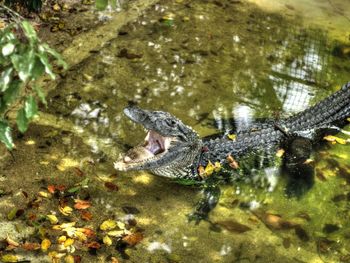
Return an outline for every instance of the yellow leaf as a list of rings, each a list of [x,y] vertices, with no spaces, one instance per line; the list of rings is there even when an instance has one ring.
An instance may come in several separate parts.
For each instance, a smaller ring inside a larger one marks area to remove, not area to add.
[[[57,240],[59,244],[64,243],[67,239],[67,237],[65,236],[60,236]]]
[[[61,8],[60,7],[57,3],[53,5],[52,9],[55,11],[60,11]]]
[[[1,258],[1,262],[18,262],[18,257],[15,255],[9,254],[5,254],[7,255],[3,255]]]
[[[59,224],[60,229],[70,228],[76,225],[76,222],[71,222],[67,223],[62,223],[60,226]]]
[[[347,118],[347,121],[350,122],[350,118]]]
[[[105,245],[110,246],[112,245],[112,239],[107,235],[103,237],[103,242]]]
[[[51,198],[51,194],[43,191],[40,191],[39,194],[39,196],[46,198]]]
[[[125,223],[121,222],[122,221],[117,221],[117,225],[119,229],[125,229],[126,226]]]
[[[215,162],[214,166],[216,167],[214,169],[215,171],[216,172],[220,171],[222,167],[221,166],[220,162]]]
[[[110,230],[114,229],[117,225],[117,223],[113,220],[110,219],[105,221],[100,225],[100,229],[104,231],[109,230]]]
[[[346,141],[345,139],[330,135],[326,136],[323,139],[332,143],[338,143],[343,145],[347,143],[347,139]]]
[[[83,232],[77,231],[76,230],[75,235],[78,239],[79,241],[83,242],[87,240],[87,237]]]
[[[42,251],[46,252],[51,245],[51,241],[48,239],[44,239],[43,241],[42,239],[41,246]]]
[[[72,213],[73,209],[71,207],[67,206],[63,207],[59,206],[59,210],[62,214],[67,216]]]
[[[210,176],[214,171],[215,170],[215,166],[212,164],[210,160],[209,161],[206,167],[205,168],[205,174],[206,176]]]
[[[48,215],[45,217],[47,217],[50,222],[50,223],[54,225],[58,223],[58,220],[56,216],[54,215]]]
[[[74,263],[75,261],[74,262],[74,257],[72,255],[68,255],[64,258],[64,262],[67,263]]]
[[[235,141],[236,139],[236,135],[234,134],[228,134],[227,137],[231,140]]]
[[[122,237],[120,236],[124,235],[124,230],[113,230],[111,231],[110,231],[106,234],[113,237]]]
[[[279,149],[276,154],[276,156],[280,158],[284,155],[285,151],[284,149]]]
[[[70,238],[69,238],[67,239],[66,239],[64,243],[64,247],[66,247],[70,246],[74,243],[74,239]]]

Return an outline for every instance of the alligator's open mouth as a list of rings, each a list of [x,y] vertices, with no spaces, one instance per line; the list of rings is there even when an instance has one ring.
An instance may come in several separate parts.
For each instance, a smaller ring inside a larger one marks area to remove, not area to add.
[[[115,169],[123,171],[132,170],[136,170],[147,161],[153,161],[156,159],[160,159],[169,149],[172,142],[177,140],[175,137],[166,137],[161,135],[153,130],[149,130],[145,138],[143,143],[136,146],[132,148],[123,156],[117,161],[114,164]]]

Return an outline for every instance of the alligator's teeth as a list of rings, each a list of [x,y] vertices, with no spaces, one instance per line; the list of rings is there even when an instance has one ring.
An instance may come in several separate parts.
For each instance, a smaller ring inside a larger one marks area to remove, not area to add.
[[[124,162],[129,162],[133,160],[129,157],[129,156],[125,156],[124,158]]]

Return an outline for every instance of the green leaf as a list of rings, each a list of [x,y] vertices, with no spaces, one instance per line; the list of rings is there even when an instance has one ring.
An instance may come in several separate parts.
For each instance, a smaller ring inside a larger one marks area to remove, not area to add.
[[[3,56],[7,56],[13,53],[14,49],[15,49],[15,45],[12,43],[9,43],[5,44],[2,48],[2,52]]]
[[[31,78],[34,80],[41,76],[42,76],[45,71],[45,67],[43,63],[41,61],[38,55],[37,57],[36,55],[35,60],[31,73]]]
[[[45,52],[41,52],[37,54],[39,56],[40,60],[45,67],[45,72],[50,75],[50,76],[53,80],[55,79],[55,75],[52,70],[52,65],[51,65]]]
[[[24,31],[25,34],[30,41],[32,43],[36,42],[38,40],[36,32],[32,26],[28,21],[22,21],[22,27]]]
[[[96,9],[101,11],[106,9],[106,8],[108,4],[108,0],[96,0]]]
[[[17,116],[16,121],[18,128],[21,133],[23,133],[27,130],[28,126],[28,120],[26,116],[24,108],[22,108],[17,112]]]
[[[63,59],[62,57],[58,52],[51,48],[46,44],[42,44],[41,47],[44,50],[48,53],[52,55],[57,61],[57,63],[63,66],[65,70],[66,68],[67,70],[68,65],[67,64]],[[39,48],[40,50],[40,45]]]
[[[0,141],[3,142],[8,149],[12,150],[14,145],[13,142],[11,134],[11,130],[7,123],[1,120],[0,121]]]
[[[12,103],[17,97],[18,96],[21,85],[21,82],[18,80],[14,80],[10,83],[9,87],[4,93],[3,99],[5,104],[8,105]]]
[[[42,90],[39,86],[34,86],[34,88],[38,96],[43,104],[47,105],[47,103],[44,92]]]
[[[0,77],[0,91],[5,91],[8,87],[9,83],[11,82],[12,76],[11,76],[13,69],[12,67],[7,67],[2,73]]]
[[[26,99],[24,107],[25,113],[26,118],[29,120],[33,118],[33,117],[37,115],[38,111],[38,108],[35,99],[32,95],[31,95],[26,98]]]
[[[11,56],[11,60],[13,65],[18,73],[18,74],[20,78],[23,82],[27,81],[30,76],[31,78],[31,74],[34,66],[35,60],[35,56],[34,51],[35,50],[31,49],[30,50],[19,55],[15,54]]]

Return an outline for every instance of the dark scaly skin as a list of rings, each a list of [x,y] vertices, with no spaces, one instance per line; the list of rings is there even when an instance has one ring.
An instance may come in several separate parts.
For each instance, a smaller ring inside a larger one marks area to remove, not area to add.
[[[123,111],[133,121],[142,124],[146,129],[155,131],[163,136],[176,138],[177,140],[166,152],[150,160],[144,160],[131,167],[115,164],[116,170],[148,170],[157,175],[175,179],[182,183],[191,184],[191,182],[206,182],[203,186],[203,198],[198,202],[195,212],[191,214],[189,218],[198,222],[203,219],[208,220],[208,214],[216,205],[219,199],[220,191],[218,184],[219,179],[214,176],[204,177],[200,172],[200,167],[206,167],[209,162],[219,162],[224,167],[230,166],[228,156],[232,157],[238,163],[248,155],[258,155],[262,152],[275,156],[278,147],[283,147],[287,150],[284,159],[286,168],[291,172],[291,186],[298,189],[302,189],[303,185],[298,185],[300,178],[295,178],[301,175],[307,186],[313,185],[313,169],[304,162],[308,157],[312,149],[312,144],[317,143],[325,134],[339,131],[341,127],[345,125],[350,114],[350,81],[332,95],[304,111],[285,119],[256,124],[237,133],[235,140],[231,140],[226,136],[220,138],[208,140],[199,138],[198,134],[175,117],[165,112],[144,110],[133,106],[127,108]],[[226,174],[221,169],[220,174]]]
[[[261,149],[274,150],[292,137],[303,137],[314,141],[320,139],[325,132],[333,130],[337,131],[337,127],[345,126],[346,122],[346,118],[350,116],[350,81],[338,91],[322,101],[306,110],[291,117],[274,122],[267,122],[238,133],[234,141],[222,138],[203,143],[208,152],[200,161],[200,165],[205,166],[209,160],[222,162],[229,155],[233,156],[237,160],[248,152],[260,150]]]
[[[258,124],[247,129],[238,132],[234,141],[224,137],[209,141],[200,139],[198,134],[175,117],[168,113],[159,111],[147,111],[134,106],[129,107],[124,110],[128,117],[134,121],[141,124],[148,130],[155,130],[163,136],[170,136],[178,138],[178,142],[171,147],[167,153],[155,160],[150,161],[146,160],[140,163],[136,166],[120,169],[117,165],[115,169],[124,170],[149,170],[154,174],[175,179],[203,180],[198,171],[199,166],[206,167],[209,161],[213,163],[217,161],[224,165],[228,163],[227,157],[231,156],[239,162],[242,157],[248,153],[252,153],[260,151],[273,152],[292,138],[297,137],[307,138],[313,142],[317,142],[325,131],[336,130],[335,126],[340,127],[346,125],[346,120],[350,115],[350,82],[343,86],[340,90],[313,106],[291,117],[273,122],[267,122]]]

